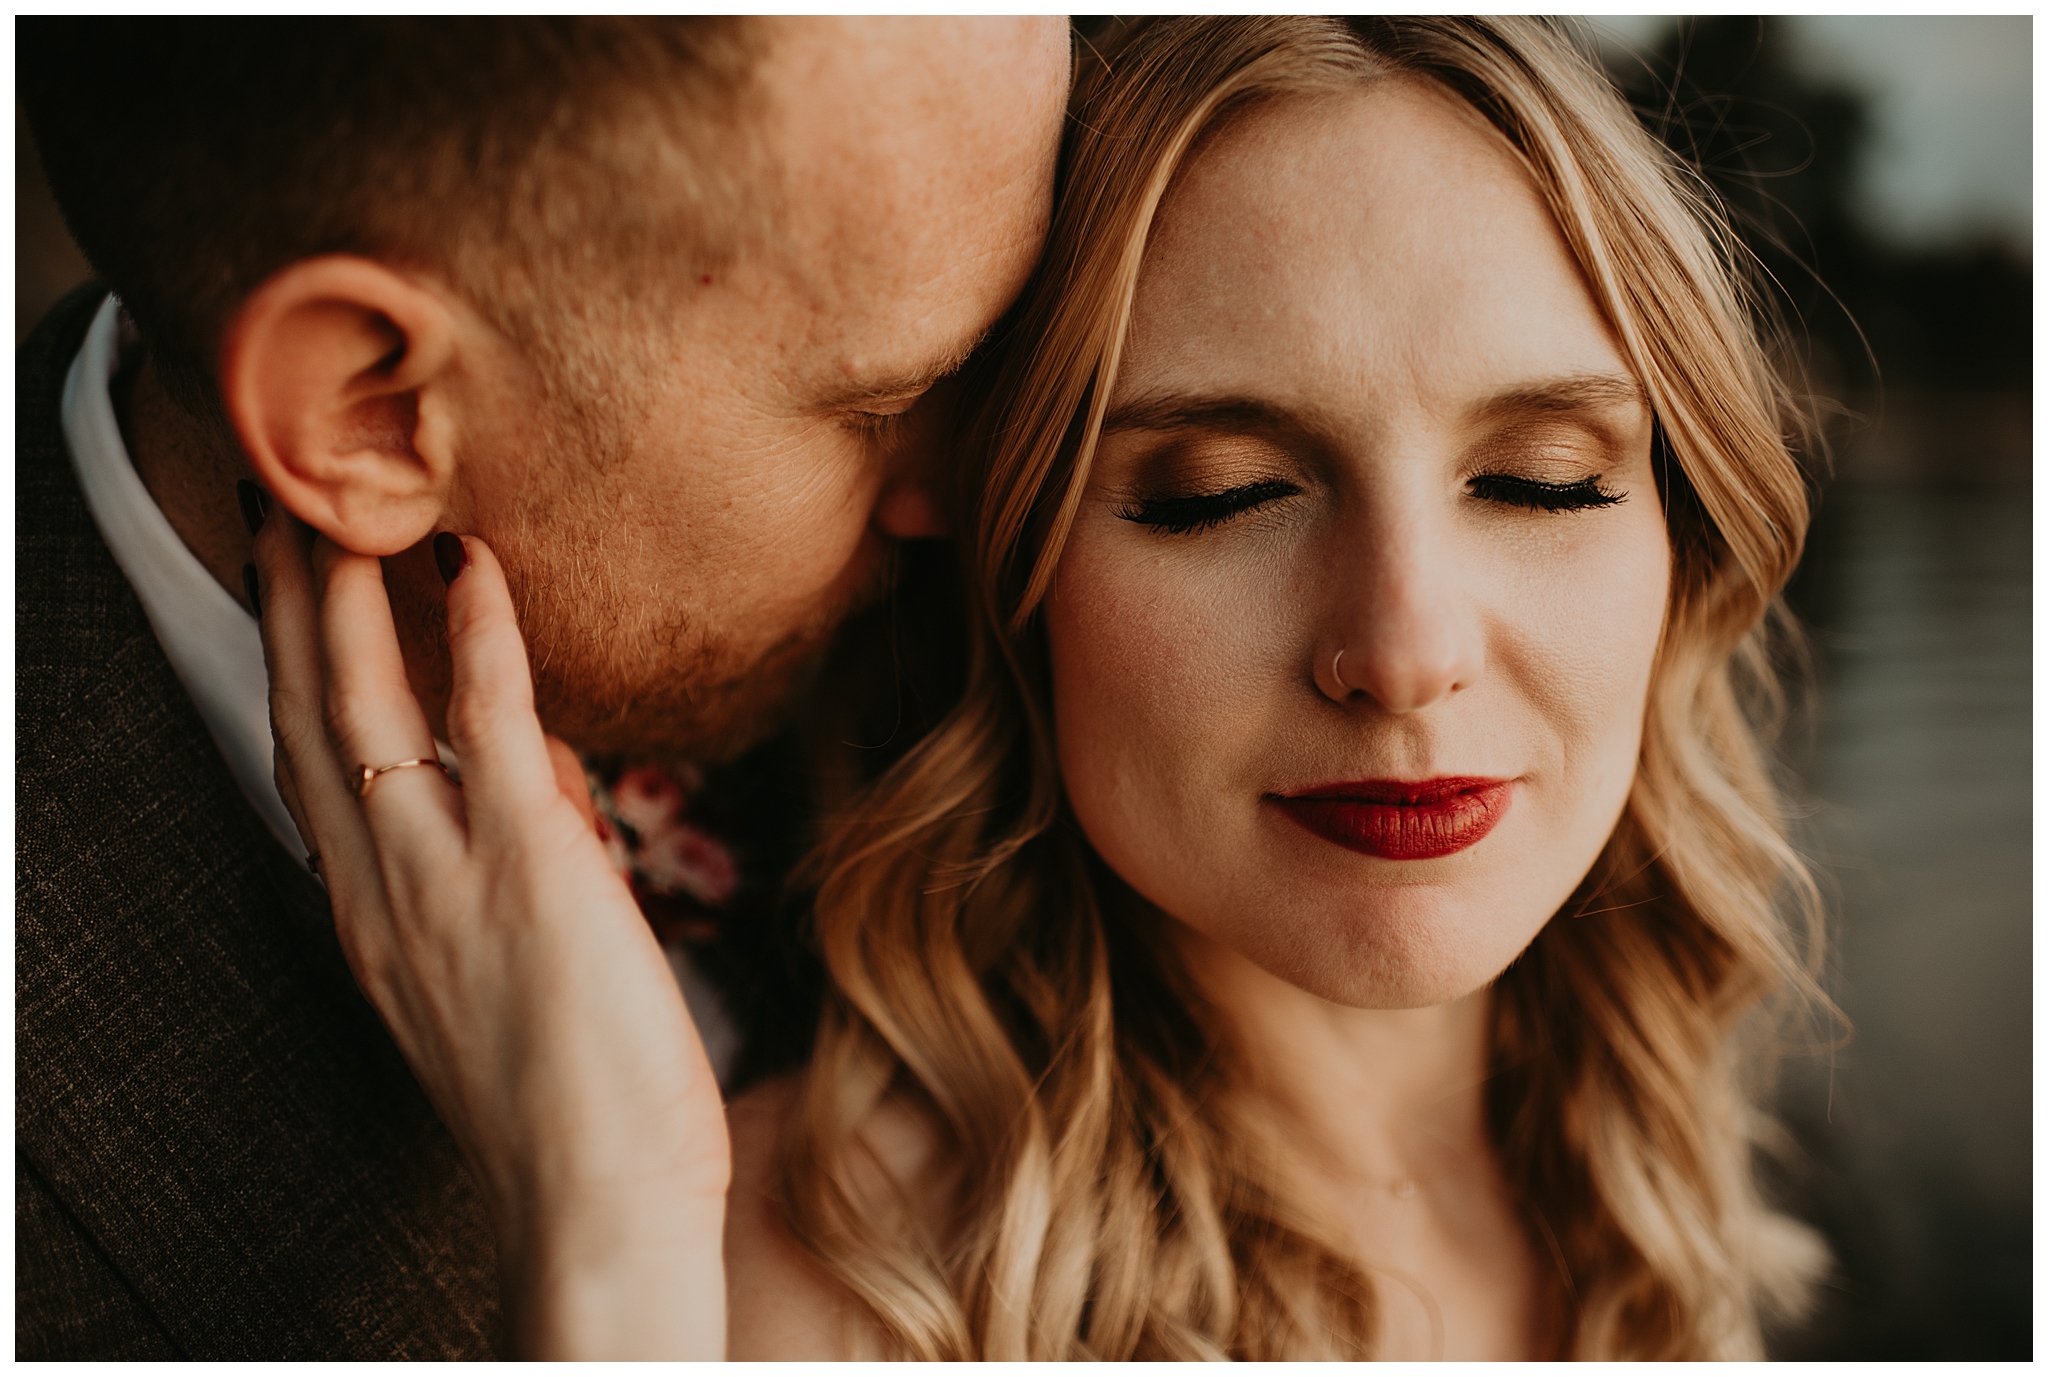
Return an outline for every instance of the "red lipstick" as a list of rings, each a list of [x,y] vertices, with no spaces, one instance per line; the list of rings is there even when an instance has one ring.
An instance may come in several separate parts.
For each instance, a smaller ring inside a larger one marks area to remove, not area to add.
[[[1415,782],[1380,780],[1325,785],[1288,796],[1268,796],[1293,821],[1323,839],[1359,853],[1392,860],[1425,860],[1451,855],[1476,844],[1498,824],[1510,805],[1510,780],[1460,777]]]

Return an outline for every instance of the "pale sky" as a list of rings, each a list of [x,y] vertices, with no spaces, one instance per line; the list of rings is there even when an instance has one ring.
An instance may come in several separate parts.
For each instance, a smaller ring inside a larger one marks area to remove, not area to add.
[[[1788,16],[1786,22],[1797,48],[1788,58],[1812,74],[1849,85],[1870,97],[1871,135],[1857,180],[1866,221],[1874,231],[1900,244],[1930,247],[1995,234],[2026,250],[2032,239],[2032,19],[2027,16],[1826,16]],[[1642,48],[1660,39],[1675,20],[1669,16],[1595,16],[1591,22]]]

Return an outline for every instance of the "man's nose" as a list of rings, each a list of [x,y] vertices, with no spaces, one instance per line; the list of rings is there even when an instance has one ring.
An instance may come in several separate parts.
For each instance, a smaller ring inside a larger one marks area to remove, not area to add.
[[[1484,641],[1479,612],[1468,590],[1469,573],[1452,548],[1425,533],[1385,534],[1365,539],[1336,564],[1337,586],[1330,589],[1329,620],[1317,646],[1313,675],[1319,689],[1332,700],[1345,705],[1364,698],[1388,713],[1409,713],[1428,708],[1475,684],[1484,670]]]

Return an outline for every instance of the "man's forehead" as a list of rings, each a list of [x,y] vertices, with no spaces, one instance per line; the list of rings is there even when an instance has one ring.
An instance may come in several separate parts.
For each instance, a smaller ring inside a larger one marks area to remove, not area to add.
[[[1002,239],[1019,212],[1049,204],[1067,77],[1064,46],[1049,56],[1043,30],[997,20],[904,19],[888,21],[815,20],[799,31],[809,48],[764,62],[764,136],[780,230],[793,249],[884,274],[918,249],[957,244],[971,253],[978,239]],[[843,39],[819,51],[817,40],[827,34]]]
[[[1067,78],[1064,31],[1020,21],[914,19],[885,21],[808,21],[771,52],[764,79],[771,94],[768,151],[777,175],[777,225],[763,263],[803,304],[808,345],[786,359],[821,404],[853,407],[917,394],[960,364],[1017,293],[1043,245]]]

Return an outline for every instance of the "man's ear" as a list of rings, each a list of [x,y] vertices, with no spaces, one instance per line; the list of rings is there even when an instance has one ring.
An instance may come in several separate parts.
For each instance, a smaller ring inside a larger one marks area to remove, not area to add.
[[[267,280],[240,306],[224,335],[220,371],[222,402],[260,481],[287,509],[346,549],[369,555],[393,555],[430,535],[444,507],[453,469],[448,381],[456,352],[456,322],[444,303],[424,286],[367,258],[336,255],[297,261]]]

